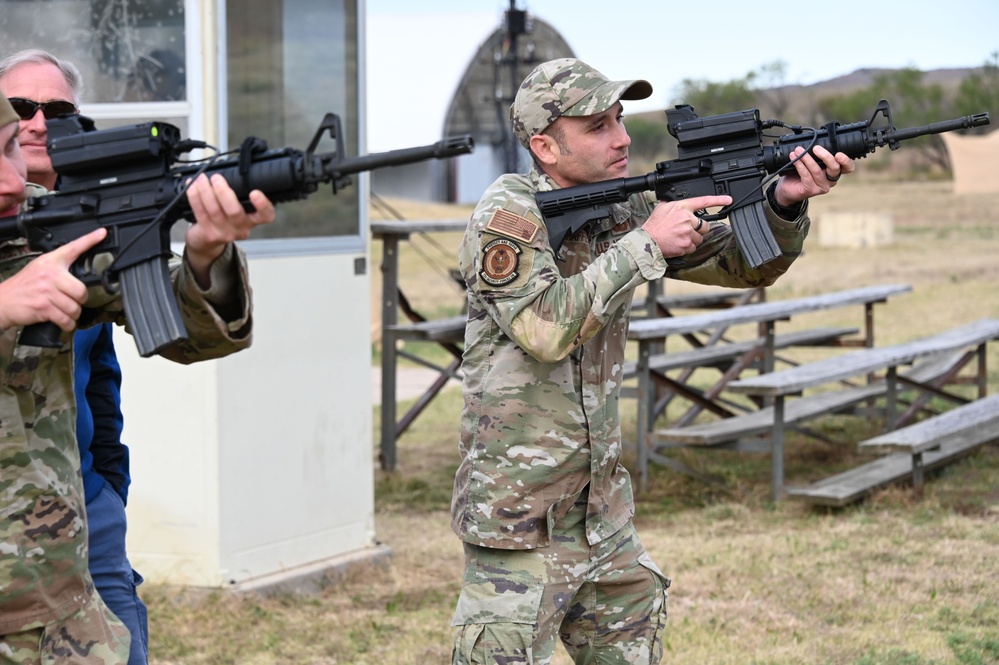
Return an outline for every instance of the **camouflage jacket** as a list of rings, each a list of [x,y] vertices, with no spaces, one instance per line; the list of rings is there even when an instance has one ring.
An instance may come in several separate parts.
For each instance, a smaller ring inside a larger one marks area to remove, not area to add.
[[[72,333],[63,333],[64,346],[57,349],[28,347],[17,344],[20,328],[0,330],[0,541],[0,635],[33,629],[62,619],[79,609],[92,583],[88,571],[88,538],[79,453],[76,441]],[[248,285],[245,259],[238,248],[229,248],[212,266],[212,286],[209,292],[201,291],[185,262],[173,269],[174,290],[191,339],[164,350],[160,355],[181,363],[220,357],[250,346],[251,338],[251,296]],[[81,328],[98,321],[125,323],[121,300],[107,297],[102,290],[93,293],[80,320]],[[0,243],[0,281],[11,278],[33,257],[22,240]]]
[[[459,450],[462,459],[455,477],[451,526],[463,541],[492,548],[527,549],[546,546],[551,528],[588,488],[587,537],[591,544],[611,536],[634,515],[630,477],[619,461],[622,450],[619,399],[630,310],[636,286],[663,277],[727,286],[748,287],[769,285],[787,269],[800,252],[809,225],[806,203],[797,219],[785,222],[767,206],[767,219],[785,255],[754,271],[745,264],[727,224],[715,222],[698,251],[685,257],[685,267],[670,271],[659,249],[642,227],[655,203],[639,193],[613,209],[613,215],[566,239],[556,261],[534,197],[536,191],[556,188],[554,182],[534,169],[529,175],[502,175],[486,192],[471,217],[459,253],[459,265],[467,287],[468,313],[462,369],[464,399]]]

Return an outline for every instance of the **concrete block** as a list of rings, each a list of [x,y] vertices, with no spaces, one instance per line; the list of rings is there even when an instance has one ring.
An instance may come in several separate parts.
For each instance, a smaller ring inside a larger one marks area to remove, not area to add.
[[[818,239],[820,247],[857,248],[886,246],[893,244],[893,218],[890,214],[874,213],[855,213],[837,212],[822,214],[816,221]]]

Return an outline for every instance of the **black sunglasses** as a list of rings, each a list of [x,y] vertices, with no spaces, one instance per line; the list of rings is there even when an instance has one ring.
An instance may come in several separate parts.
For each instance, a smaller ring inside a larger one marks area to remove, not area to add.
[[[38,102],[28,99],[11,97],[9,101],[14,110],[22,120],[29,120],[33,118],[40,107],[46,119],[51,119],[63,117],[75,114],[78,109],[74,104],[68,101],[57,100],[46,102]]]

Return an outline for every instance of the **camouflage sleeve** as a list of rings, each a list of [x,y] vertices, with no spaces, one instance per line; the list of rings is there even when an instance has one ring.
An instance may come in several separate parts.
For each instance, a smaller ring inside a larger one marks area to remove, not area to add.
[[[185,259],[175,274],[174,287],[178,304],[190,337],[160,354],[176,362],[186,363],[225,356],[248,347],[251,342],[252,320],[252,301],[245,255],[236,245],[230,244],[222,255],[213,264],[210,271],[211,287],[206,291],[200,288]]]
[[[172,261],[171,266],[171,277],[178,306],[189,337],[161,351],[159,355],[170,360],[184,364],[222,357],[248,347],[251,342],[252,320],[252,302],[245,256],[237,246],[231,244],[213,264],[210,272],[211,286],[207,291],[200,288],[186,261]],[[96,323],[108,321],[124,326],[126,332],[131,332],[120,297],[110,297],[99,287],[92,290],[84,314],[80,316],[79,327],[84,328]]]
[[[543,224],[534,209],[509,200],[502,205],[480,206],[474,214],[460,251],[460,266],[472,299],[481,304],[507,336],[529,355],[541,362],[557,362],[594,336],[621,307],[630,307],[633,291],[637,285],[659,278],[665,273],[665,261],[649,235],[640,228],[629,232],[577,274],[562,277]]]
[[[739,249],[729,225],[723,222],[712,222],[704,241],[694,253],[684,257],[684,267],[668,270],[665,275],[669,278],[725,287],[762,287],[771,285],[786,272],[800,254],[810,226],[807,200],[795,220],[785,220],[772,209],[768,200],[764,198],[764,210],[775,239],[782,252],[780,256],[754,269],[750,267]]]

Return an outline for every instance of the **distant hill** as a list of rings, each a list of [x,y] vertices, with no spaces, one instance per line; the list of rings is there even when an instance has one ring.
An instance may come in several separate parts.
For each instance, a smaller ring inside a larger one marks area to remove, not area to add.
[[[790,124],[825,123],[828,118],[816,118],[819,101],[824,98],[845,95],[870,86],[878,76],[900,70],[883,68],[864,68],[835,78],[807,85],[795,84],[767,91],[761,91],[759,107],[764,118],[774,117],[763,100],[769,97],[779,96],[787,101],[787,110],[778,118]],[[633,172],[651,171],[658,160],[674,158],[676,154],[674,140],[664,134],[661,143],[644,143],[645,149],[636,145],[632,149]],[[961,81],[979,68],[952,68],[926,71],[923,75],[923,83],[940,85],[948,96],[956,93]],[[893,155],[890,162],[884,154],[877,158],[888,165],[884,172],[893,173],[907,173],[922,160],[920,151],[903,151],[902,155]],[[666,126],[663,110],[631,114],[630,118],[638,118],[660,126],[664,131]],[[844,124],[867,120],[868,117],[836,118]],[[869,112],[874,113],[878,99],[871,99]],[[889,102],[894,102],[886,90],[885,95]],[[742,109],[733,108],[723,112],[734,112]]]
[[[790,99],[789,111],[784,120],[795,123],[799,118],[810,117],[817,101],[825,97],[848,94],[871,85],[877,76],[899,70],[885,68],[862,68],[848,74],[808,85],[792,84],[785,86],[784,92]],[[941,85],[947,94],[956,92],[961,80],[978,69],[968,67],[931,70],[924,72],[924,83]],[[654,111],[635,114],[633,116],[655,121],[663,120],[662,111]]]
[[[792,99],[791,110],[804,113],[811,108],[815,101],[824,97],[843,95],[870,86],[878,76],[885,75],[897,70],[878,68],[864,68],[843,76],[809,85],[797,85],[787,86],[787,90]],[[970,68],[954,68],[926,71],[923,76],[924,83],[940,85],[947,95],[956,93],[961,81],[976,69]]]
[[[848,74],[825,81],[805,86],[797,85],[788,87],[806,91],[819,91],[825,93],[829,92],[850,91],[870,85],[877,76],[890,73],[898,70],[879,68],[863,68]],[[978,68],[953,68],[924,71],[924,82],[932,84],[940,84],[946,89],[956,89],[961,80]]]

